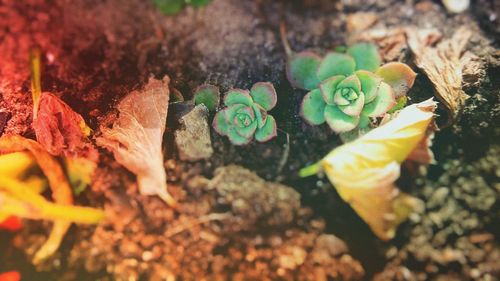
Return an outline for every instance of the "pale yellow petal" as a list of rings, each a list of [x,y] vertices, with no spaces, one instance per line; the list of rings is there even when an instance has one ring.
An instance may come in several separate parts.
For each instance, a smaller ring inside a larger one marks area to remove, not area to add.
[[[323,159],[320,163],[327,176],[337,190],[342,199],[346,201],[371,228],[380,239],[387,240],[393,237],[397,227],[413,210],[419,206],[419,200],[400,192],[394,184],[399,177],[400,165],[426,136],[427,130],[433,119],[436,103],[430,99],[423,102],[406,107],[393,119],[356,140],[336,148]]]

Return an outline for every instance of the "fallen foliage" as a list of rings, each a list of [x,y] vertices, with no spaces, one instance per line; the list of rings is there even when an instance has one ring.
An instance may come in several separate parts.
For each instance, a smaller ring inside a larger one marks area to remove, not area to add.
[[[472,34],[470,30],[465,27],[460,27],[454,34],[452,38],[441,41],[436,47],[429,46],[426,39],[416,29],[408,29],[407,33],[409,46],[413,52],[415,61],[418,67],[422,69],[434,85],[437,97],[445,106],[448,111],[448,125],[454,121],[461,107],[469,96],[462,90],[462,71],[466,62],[470,60],[470,56],[464,56],[464,49]]]
[[[102,137],[97,138],[97,144],[112,151],[117,161],[136,175],[141,195],[156,195],[172,206],[176,205],[176,200],[167,192],[166,174],[163,163],[162,141],[166,125],[169,97],[169,79],[167,75],[161,80],[151,78],[143,90],[131,92],[116,105],[120,115],[111,128],[101,127]]]
[[[62,155],[72,157],[84,157],[96,162],[99,156],[88,138],[92,130],[87,125],[81,115],[73,111],[71,107],[54,94],[47,92],[42,92],[41,86],[40,51],[36,49],[32,51],[30,62],[31,62],[31,87],[33,103],[33,121],[32,125],[36,135],[37,141],[51,154],[55,156]]]
[[[73,198],[71,188],[67,180],[64,172],[58,161],[54,158],[38,143],[29,139],[14,135],[0,138],[0,152],[4,153],[28,150],[33,156],[41,169],[47,178],[52,192],[52,197],[56,204],[47,201],[26,183],[24,183],[14,178],[4,176],[0,185],[0,200],[2,207],[0,211],[2,214],[13,215],[26,218],[35,219],[45,219],[54,220],[54,225],[51,233],[48,239],[40,249],[36,252],[33,262],[38,263],[50,256],[58,249],[60,244],[72,221],[84,223],[96,223],[103,219],[103,213],[98,210],[89,208],[73,206]]]
[[[398,113],[393,119],[356,140],[336,148],[317,164],[306,168],[301,171],[301,176],[306,176],[323,170],[335,187],[342,199],[351,205],[358,214],[371,228],[378,237],[383,240],[388,240],[394,237],[397,226],[406,219],[413,210],[422,206],[419,200],[399,191],[395,184],[400,175],[400,166],[425,137],[429,126],[432,122],[436,105],[434,101],[429,100],[407,107]]]

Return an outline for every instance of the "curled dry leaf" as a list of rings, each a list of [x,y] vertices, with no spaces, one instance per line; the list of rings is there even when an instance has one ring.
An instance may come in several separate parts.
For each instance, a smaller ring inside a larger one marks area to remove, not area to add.
[[[41,84],[40,58],[41,52],[36,49],[32,51],[30,60],[31,64],[31,87],[33,103],[33,126],[38,142],[51,154],[57,156],[62,155],[68,157],[84,157],[95,162],[97,161],[98,157],[97,151],[88,139],[91,131],[80,114],[76,113],[71,107],[54,94],[47,92],[42,93]]]
[[[435,47],[429,46],[425,38],[418,30],[412,29],[408,29],[407,33],[408,39],[408,44],[414,54],[416,65],[424,71],[435,87],[437,98],[444,104],[448,111],[448,125],[452,123],[456,117],[460,108],[469,96],[462,90],[462,71],[464,67],[464,60],[469,60],[469,56],[463,57],[464,49],[472,34],[466,27],[460,27],[451,38],[442,41]]]
[[[86,124],[81,115],[75,112],[64,102],[52,93],[45,92],[41,94],[37,117],[33,121],[33,127],[38,141],[51,154],[57,156],[62,155],[72,157],[84,157],[97,162],[98,155],[96,150],[90,142],[88,138],[90,134],[91,130]]]
[[[52,255],[58,248],[72,221],[84,223],[96,223],[103,219],[104,215],[100,210],[89,208],[73,206],[73,198],[70,185],[67,180],[64,172],[58,161],[49,154],[38,142],[18,136],[5,136],[0,139],[0,153],[23,151],[27,150],[33,155],[40,168],[47,178],[52,192],[52,197],[56,204],[46,201],[44,197],[38,194],[29,184],[21,182],[13,178],[5,176],[0,183],[0,213],[10,215],[34,219],[47,219],[54,220],[54,226],[48,239],[44,244],[36,253],[33,262],[37,263]]]
[[[120,115],[111,128],[101,127],[102,137],[97,138],[97,144],[112,151],[117,161],[136,175],[141,195],[156,195],[163,199],[166,203],[172,206],[176,204],[175,199],[167,192],[166,174],[163,163],[162,142],[166,124],[169,96],[169,79],[166,75],[162,80],[150,79],[143,90],[130,92],[117,106]]]
[[[301,171],[302,176],[309,175],[324,170],[329,179],[335,187],[342,199],[346,201],[371,228],[378,237],[383,240],[388,240],[394,237],[397,226],[408,217],[410,213],[422,205],[419,200],[399,191],[394,182],[399,178],[401,163],[406,160],[425,138],[428,129],[433,120],[436,103],[430,99],[423,102],[406,107],[391,120],[356,140],[336,148],[317,164],[306,168]]]

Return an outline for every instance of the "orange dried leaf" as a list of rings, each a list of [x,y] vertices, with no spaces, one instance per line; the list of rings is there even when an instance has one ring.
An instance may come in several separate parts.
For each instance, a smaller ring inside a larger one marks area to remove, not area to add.
[[[64,102],[52,93],[46,92],[42,93],[41,84],[41,52],[37,48],[31,51],[30,63],[31,61],[31,87],[33,103],[33,125],[38,142],[42,144],[50,154],[57,156],[61,155],[86,157],[96,162],[98,157],[97,152],[87,138],[90,134],[91,130],[86,124],[81,115],[75,112]]]
[[[33,127],[35,131],[38,142],[44,146],[51,155],[80,156],[84,156],[95,161],[98,159],[97,152],[87,138],[90,134],[90,130],[83,119],[82,116],[75,112],[64,102],[52,93],[44,92],[41,96],[37,116],[33,122]]]

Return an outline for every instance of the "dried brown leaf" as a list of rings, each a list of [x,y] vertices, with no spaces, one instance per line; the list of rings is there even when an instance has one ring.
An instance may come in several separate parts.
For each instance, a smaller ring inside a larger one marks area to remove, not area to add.
[[[456,117],[462,105],[469,96],[462,90],[463,63],[462,59],[464,50],[472,34],[466,27],[460,27],[450,39],[443,40],[435,47],[429,46],[426,36],[422,34],[418,29],[407,29],[408,44],[414,54],[416,65],[423,70],[435,87],[437,98],[444,104],[448,111],[448,121],[446,125],[451,124]]]
[[[366,41],[375,43],[379,47],[379,51],[384,61],[388,62],[397,60],[401,57],[404,50],[408,48],[407,37],[407,33],[408,27],[400,27],[391,29],[383,28],[369,30],[359,34],[349,37],[349,44],[360,41]],[[419,29],[419,35],[426,44],[431,45],[441,38],[441,33],[435,29]]]
[[[119,115],[112,128],[101,127],[102,137],[97,139],[97,144],[112,151],[117,161],[136,175],[141,195],[157,195],[170,205],[175,205],[175,201],[167,191],[166,174],[163,163],[162,141],[165,130],[169,98],[169,79],[166,75],[161,81],[151,78],[145,88],[139,91],[133,91],[120,101],[117,107]]]
[[[61,155],[75,157],[85,157],[97,162],[98,154],[94,147],[90,142],[88,138],[91,131],[80,114],[77,113],[69,106],[59,98],[53,94],[48,92],[43,92],[40,97],[37,115],[32,124],[38,141],[51,154],[57,156]]]

